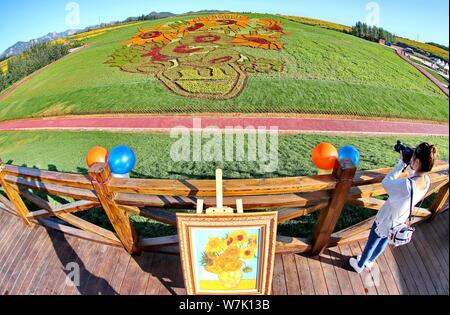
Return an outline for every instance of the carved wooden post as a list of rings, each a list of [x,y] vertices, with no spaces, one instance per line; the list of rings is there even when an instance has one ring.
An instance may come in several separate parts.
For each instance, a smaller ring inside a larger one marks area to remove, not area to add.
[[[0,158],[0,186],[2,186],[4,191],[17,212],[27,225],[32,225],[31,221],[28,218],[29,211],[27,207],[24,203],[18,191],[12,187],[9,183],[6,182],[5,177],[6,175],[4,171],[5,166]]]
[[[443,209],[448,200],[449,196],[449,182],[448,182],[442,187],[441,187],[436,196],[432,204],[429,209],[432,214],[432,215],[429,220],[430,221],[434,220],[436,217]]]
[[[349,192],[352,185],[356,169],[351,160],[345,159],[337,163],[336,167],[332,174],[339,180],[336,187],[331,194],[330,202],[328,207],[320,211],[320,215],[314,229],[312,241],[312,248],[310,254],[314,256],[320,255],[330,241],[331,235],[334,231],[337,222],[341,214],[343,208],[348,198]]]
[[[120,208],[115,202],[115,193],[109,190],[108,184],[112,177],[108,164],[100,163],[95,163],[89,170],[89,176],[102,206],[117,234],[125,249],[131,254],[139,252],[136,247],[137,235],[126,211]]]

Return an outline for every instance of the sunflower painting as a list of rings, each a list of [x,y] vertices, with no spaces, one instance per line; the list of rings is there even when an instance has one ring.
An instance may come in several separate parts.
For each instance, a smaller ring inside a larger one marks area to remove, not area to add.
[[[269,295],[271,291],[276,245],[277,222],[278,212],[268,212],[259,213],[255,212],[239,214],[201,214],[177,213],[177,224],[184,281],[188,295]]]
[[[196,241],[194,253],[196,263],[195,271],[198,275],[198,286],[202,292],[210,290],[217,291],[238,290],[249,291],[257,289],[258,277],[260,266],[258,262],[258,258],[260,254],[260,239],[261,231],[257,228],[250,228],[246,229],[193,229],[193,237]]]

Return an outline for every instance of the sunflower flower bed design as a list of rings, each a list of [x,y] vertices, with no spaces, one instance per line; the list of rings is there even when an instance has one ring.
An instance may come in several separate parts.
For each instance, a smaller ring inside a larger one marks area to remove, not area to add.
[[[262,73],[266,74],[283,71],[284,65],[280,60],[264,58],[257,58],[248,54],[241,53],[238,47],[279,51],[285,47],[281,39],[285,34],[280,21],[266,19],[254,19],[244,15],[232,14],[224,14],[201,17],[186,21],[179,21],[150,28],[141,29],[128,43],[116,51],[108,62],[113,66],[127,72],[154,75],[172,92],[180,96],[211,99],[229,99],[238,96],[246,86],[248,73]]]

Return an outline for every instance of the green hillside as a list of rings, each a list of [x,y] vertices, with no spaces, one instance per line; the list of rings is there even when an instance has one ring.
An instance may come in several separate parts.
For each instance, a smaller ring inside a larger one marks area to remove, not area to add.
[[[393,50],[343,33],[298,23],[272,15],[251,14],[247,15],[220,17],[220,27],[211,18],[192,20],[200,15],[174,17],[121,28],[87,39],[89,47],[69,55],[22,85],[0,102],[0,120],[74,114],[184,112],[262,112],[307,113],[394,117],[448,121],[448,98],[415,69],[396,56]],[[162,43],[135,41],[132,47],[125,46],[134,38],[152,38],[161,31],[172,42]],[[182,39],[172,36],[171,28],[179,30],[186,26]],[[208,32],[195,28],[200,22],[206,25],[213,25]],[[202,49],[210,49],[207,56],[197,57]]]

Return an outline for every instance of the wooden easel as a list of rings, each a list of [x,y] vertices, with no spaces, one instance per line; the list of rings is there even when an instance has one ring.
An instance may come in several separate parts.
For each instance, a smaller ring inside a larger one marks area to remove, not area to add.
[[[220,169],[216,169],[216,207],[213,207],[206,209],[206,214],[219,214],[228,213],[230,214],[234,213],[234,209],[229,207],[223,207],[223,171]],[[236,199],[236,211],[241,214],[244,213],[243,208],[243,203],[242,199]],[[202,214],[204,206],[204,200],[198,198],[197,203],[197,214]]]

